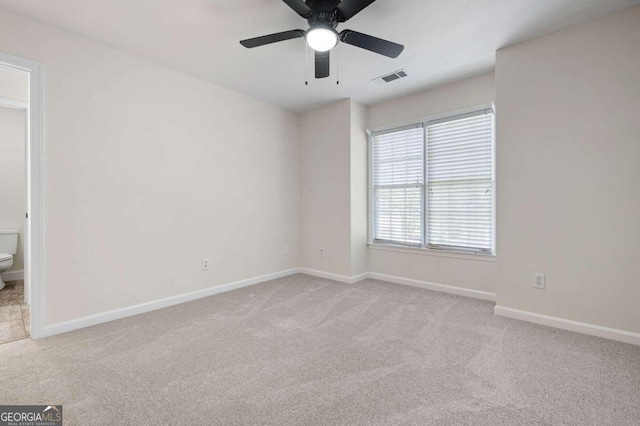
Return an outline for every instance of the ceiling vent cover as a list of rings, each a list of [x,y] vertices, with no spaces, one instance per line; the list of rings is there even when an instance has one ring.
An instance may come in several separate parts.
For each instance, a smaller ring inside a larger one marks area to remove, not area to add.
[[[376,78],[371,81],[373,81],[380,84],[385,84],[407,77],[408,75],[404,69],[402,69],[392,73],[381,76]]]

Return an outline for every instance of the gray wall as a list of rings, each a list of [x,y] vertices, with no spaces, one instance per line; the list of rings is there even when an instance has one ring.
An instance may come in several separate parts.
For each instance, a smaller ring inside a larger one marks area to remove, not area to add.
[[[498,305],[527,311],[636,332],[640,331],[640,6],[498,52],[496,74],[497,89],[498,185]],[[543,291],[533,289],[531,284],[533,272],[546,273],[548,287]]]
[[[43,24],[0,10],[0,50],[45,64],[46,204],[46,326],[293,268],[299,266],[299,128],[296,114]],[[201,271],[201,258],[211,259],[210,271]]]

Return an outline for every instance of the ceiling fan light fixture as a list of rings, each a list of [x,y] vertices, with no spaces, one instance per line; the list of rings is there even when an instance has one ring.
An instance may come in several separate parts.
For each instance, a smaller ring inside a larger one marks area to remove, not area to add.
[[[306,34],[306,40],[309,46],[314,50],[318,52],[325,52],[330,50],[337,45],[339,36],[337,32],[332,28],[324,26],[316,26],[309,29]]]

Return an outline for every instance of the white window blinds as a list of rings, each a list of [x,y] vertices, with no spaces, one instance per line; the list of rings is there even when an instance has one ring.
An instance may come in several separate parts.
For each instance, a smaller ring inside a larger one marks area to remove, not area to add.
[[[371,229],[373,242],[399,244],[427,248],[493,254],[494,250],[494,115],[492,107],[461,115],[455,115],[414,125],[381,132],[373,132],[371,139]]]
[[[427,180],[428,184],[427,207],[427,245],[432,248],[461,249],[489,253],[493,253],[494,215],[493,131],[494,125],[493,114],[490,109],[466,115],[428,123],[427,129]]]
[[[425,158],[424,129],[422,124],[389,131],[374,133],[372,139],[372,157],[373,237],[374,241],[419,246],[423,245],[424,201],[424,162]]]

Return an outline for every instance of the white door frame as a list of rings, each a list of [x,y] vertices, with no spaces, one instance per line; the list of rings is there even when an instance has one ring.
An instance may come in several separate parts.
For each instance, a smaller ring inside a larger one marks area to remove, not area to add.
[[[43,64],[30,60],[0,52],[0,64],[6,67],[29,72],[29,98],[27,120],[28,124],[27,129],[26,159],[27,169],[27,197],[26,212],[28,216],[25,225],[25,279],[29,282],[30,291],[31,339],[44,338],[45,291],[45,219],[44,126],[44,68]]]

